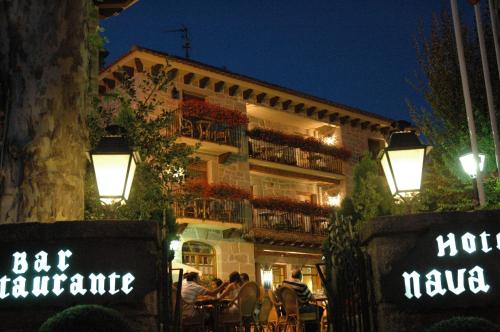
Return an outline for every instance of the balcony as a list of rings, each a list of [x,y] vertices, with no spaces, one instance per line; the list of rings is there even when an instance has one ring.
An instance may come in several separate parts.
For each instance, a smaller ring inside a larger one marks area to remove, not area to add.
[[[280,232],[300,234],[306,234],[316,236],[326,236],[328,232],[328,218],[317,216],[310,216],[300,213],[276,211],[265,209],[253,209],[253,224],[255,228]]]
[[[342,160],[330,155],[315,152],[305,151],[301,149],[249,138],[249,157],[255,159],[269,162],[278,163],[299,168],[337,174],[342,174]]]
[[[200,150],[208,152],[221,152],[219,153],[231,152],[236,153],[242,145],[242,133],[246,126],[248,119],[244,113],[234,110],[228,109],[199,100],[189,100],[181,103],[179,108],[173,112],[173,120],[171,130],[177,133],[181,136],[177,141],[192,145],[201,141],[201,145]]]
[[[252,212],[253,223],[252,228],[249,232],[250,237],[261,243],[278,244],[282,245],[319,247],[327,235],[329,221],[328,214],[332,211],[327,207],[319,206],[304,202],[295,202],[287,199],[277,198],[260,198],[252,200],[253,207]]]
[[[241,228],[245,221],[245,213],[250,210],[248,202],[250,194],[247,190],[225,183],[209,183],[203,179],[192,179],[187,181],[176,191],[175,196],[174,210],[178,219],[183,219],[182,222],[200,225],[208,225],[221,228]],[[221,225],[223,224],[233,224],[231,225]]]
[[[242,130],[240,127],[236,128],[228,128],[221,124],[214,121],[208,120],[181,117],[177,120],[178,125],[176,129],[182,137],[191,138],[197,140],[230,146],[239,148],[241,145]]]
[[[210,226],[224,226],[219,223],[230,224],[239,224],[240,229],[245,220],[245,209],[247,204],[241,201],[237,201],[222,199],[216,199],[196,198],[190,201],[174,203],[174,211],[179,222]],[[236,227],[233,225],[226,225],[232,227]]]

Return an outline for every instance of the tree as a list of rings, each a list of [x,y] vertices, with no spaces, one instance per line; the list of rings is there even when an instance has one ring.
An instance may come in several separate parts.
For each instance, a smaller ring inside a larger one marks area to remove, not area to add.
[[[174,187],[182,181],[188,165],[194,161],[192,155],[198,147],[175,143],[179,133],[171,129],[176,116],[174,110],[164,105],[164,94],[171,85],[171,79],[168,74],[168,66],[158,70],[146,72],[143,77],[137,78],[130,77],[124,72],[119,88],[98,100],[95,109],[89,114],[88,121],[92,146],[96,146],[109,124],[118,124],[125,129],[129,145],[137,149],[143,161],[138,166],[129,198],[126,205],[103,206],[99,201],[94,174],[90,167],[87,174],[85,214],[86,219],[101,219],[105,218],[163,220],[165,209],[169,208],[174,198],[173,193]]]
[[[341,213],[342,215],[351,217],[353,222],[359,227],[362,223],[378,216],[389,215],[395,212],[394,200],[388,188],[384,177],[380,175],[380,168],[376,160],[374,160],[371,156],[367,153],[354,168],[353,177],[354,187],[351,196],[343,200],[341,207]]]
[[[83,203],[85,164],[85,155],[88,145],[88,139],[85,118],[91,104],[91,97],[95,87],[91,79],[97,75],[97,50],[90,41],[97,33],[98,13],[92,1],[85,0],[65,1],[61,0],[47,1],[20,0],[16,1],[0,1],[0,83],[0,117],[4,117],[4,129],[0,128],[0,223],[34,221],[78,220],[83,218]]]
[[[429,33],[425,33],[422,27],[415,43],[421,71],[413,85],[424,97],[430,108],[418,108],[408,102],[411,117],[433,147],[424,174],[421,195],[422,208],[429,211],[440,210],[461,210],[473,208],[473,193],[471,181],[464,173],[458,160],[459,156],[470,151],[470,144],[455,41],[452,20],[447,10],[438,14],[434,14]],[[490,125],[477,36],[476,32],[464,25],[462,29],[466,61],[480,152],[486,153],[485,180],[489,205],[493,206],[498,203],[500,183],[493,175],[495,167],[495,157]],[[500,91],[500,83],[496,74],[495,57],[491,29],[488,19],[484,19],[485,24],[485,36],[489,51],[488,55],[492,80],[493,91]],[[497,106],[500,101],[500,94],[495,94]]]

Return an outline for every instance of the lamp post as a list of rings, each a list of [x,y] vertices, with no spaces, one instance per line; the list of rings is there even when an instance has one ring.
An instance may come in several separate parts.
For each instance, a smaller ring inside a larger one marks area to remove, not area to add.
[[[478,154],[479,160],[479,165],[475,160],[473,153],[468,153],[459,157],[460,162],[464,171],[471,177],[473,186],[473,191],[474,201],[476,205],[479,200],[479,196],[477,182],[477,173],[478,167],[481,174],[484,168],[485,155],[481,153]]]
[[[428,146],[422,144],[414,131],[401,131],[392,133],[390,137],[388,146],[381,152],[381,163],[390,189],[393,196],[397,196],[402,199],[409,197],[420,190],[422,181],[423,165]]]
[[[91,161],[94,168],[98,190],[101,202],[107,205],[117,203],[124,204],[128,198],[133,180],[136,166],[139,161],[139,155],[130,148],[124,136],[124,129],[116,125],[112,125],[106,128],[107,133],[101,140],[95,149],[90,152]]]
[[[479,165],[475,162],[474,157],[472,153],[467,153],[469,154],[462,155],[459,159],[463,169],[471,178],[475,179],[477,176],[477,166],[479,166],[480,173],[484,170],[485,155],[481,153],[478,154],[479,160]]]

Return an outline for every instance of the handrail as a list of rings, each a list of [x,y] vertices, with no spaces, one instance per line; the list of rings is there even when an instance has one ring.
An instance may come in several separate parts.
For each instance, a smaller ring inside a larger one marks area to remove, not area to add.
[[[222,199],[212,199],[197,198],[184,202],[174,202],[174,210],[177,217],[191,218],[205,220],[210,220],[243,224],[245,219],[245,214],[244,212],[246,203],[241,201],[237,201]]]
[[[279,163],[302,168],[316,170],[338,174],[342,174],[342,160],[333,156],[321,153],[307,151],[297,148],[286,146],[249,138],[249,154],[250,158]]]
[[[281,232],[286,232],[317,235],[326,236],[328,233],[328,218],[317,216],[309,216],[301,213],[293,212],[276,211],[265,209],[259,209],[253,208],[253,224],[255,228],[264,229],[268,229]]]

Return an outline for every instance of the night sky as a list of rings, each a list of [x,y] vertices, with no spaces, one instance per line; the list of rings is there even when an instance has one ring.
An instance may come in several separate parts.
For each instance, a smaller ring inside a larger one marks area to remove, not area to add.
[[[165,29],[177,29],[183,24],[188,27],[191,39],[191,58],[198,61],[310,94],[396,119],[409,119],[405,100],[408,99],[418,105],[425,105],[423,98],[406,81],[413,80],[418,69],[414,47],[414,40],[421,22],[428,27],[433,12],[438,12],[442,9],[450,10],[449,0],[413,0],[379,1],[368,0],[346,1],[333,0],[321,1],[312,0],[202,1],[141,0],[126,11],[103,22],[104,35],[109,41],[105,47],[111,52],[107,59],[108,64],[127,51],[135,44],[176,55],[183,55],[181,35],[177,33],[164,33]],[[473,8],[464,0],[458,0],[462,10],[468,17],[473,18]]]

